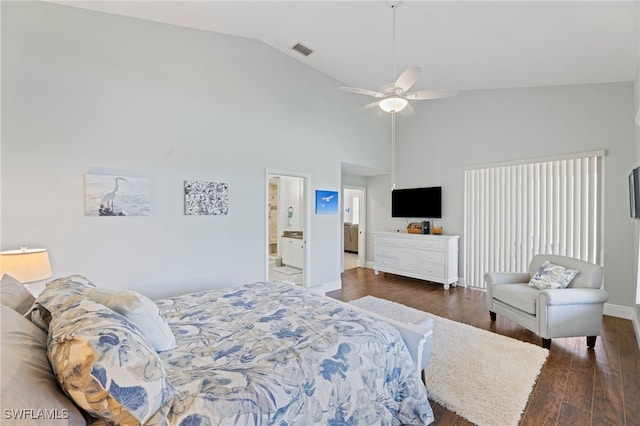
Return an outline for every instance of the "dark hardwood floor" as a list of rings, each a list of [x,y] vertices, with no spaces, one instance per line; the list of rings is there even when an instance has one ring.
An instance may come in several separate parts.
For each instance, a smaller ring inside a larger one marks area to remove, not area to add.
[[[640,352],[631,321],[604,315],[602,335],[598,337],[595,348],[591,351],[587,347],[585,338],[568,338],[552,340],[549,357],[541,372],[519,425],[640,425]],[[491,322],[485,303],[485,291],[461,287],[452,287],[447,291],[439,284],[383,273],[376,277],[371,269],[356,268],[344,272],[342,276],[342,290],[326,293],[331,297],[344,301],[348,301],[369,295],[390,300],[447,318],[524,341],[540,345],[540,337],[499,315],[495,323]],[[468,421],[432,401],[436,425],[471,425]]]

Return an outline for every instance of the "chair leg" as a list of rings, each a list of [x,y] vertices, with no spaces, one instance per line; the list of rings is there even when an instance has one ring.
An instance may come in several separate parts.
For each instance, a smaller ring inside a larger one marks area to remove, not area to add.
[[[490,317],[491,321],[495,322],[496,320],[496,313],[491,311],[490,312]]]
[[[551,339],[542,338],[542,344],[543,348],[548,349],[550,349],[551,343]]]
[[[593,349],[595,346],[597,336],[588,336],[586,337],[587,341],[587,344],[588,348]]]

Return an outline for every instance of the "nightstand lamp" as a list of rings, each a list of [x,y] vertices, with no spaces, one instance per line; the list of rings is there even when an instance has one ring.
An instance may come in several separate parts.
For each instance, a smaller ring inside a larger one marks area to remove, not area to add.
[[[0,277],[4,274],[8,274],[24,285],[25,284],[43,280],[52,277],[52,271],[47,250],[43,248],[29,249],[24,246],[17,250],[0,251]]]

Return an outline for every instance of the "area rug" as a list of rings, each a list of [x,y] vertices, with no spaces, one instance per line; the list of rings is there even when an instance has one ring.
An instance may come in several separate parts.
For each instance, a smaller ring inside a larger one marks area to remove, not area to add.
[[[479,426],[514,425],[518,424],[542,367],[546,361],[549,352],[541,347],[447,319],[400,304],[371,296],[366,296],[348,303],[373,312],[403,322],[417,323],[427,318],[434,318],[433,348],[429,364],[425,372],[425,379],[430,399]]]

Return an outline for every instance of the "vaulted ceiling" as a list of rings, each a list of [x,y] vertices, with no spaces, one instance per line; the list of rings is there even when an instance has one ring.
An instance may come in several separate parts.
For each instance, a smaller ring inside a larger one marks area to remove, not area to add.
[[[396,74],[411,65],[422,67],[424,71],[415,88],[448,88],[466,90],[632,81],[640,60],[640,2],[548,1],[459,2],[413,1],[404,0],[396,10]],[[73,2],[55,1],[63,4],[187,27],[257,39],[349,86],[377,89],[392,80],[392,9],[389,1],[105,1]],[[298,42],[314,50],[307,58],[291,49]]]

